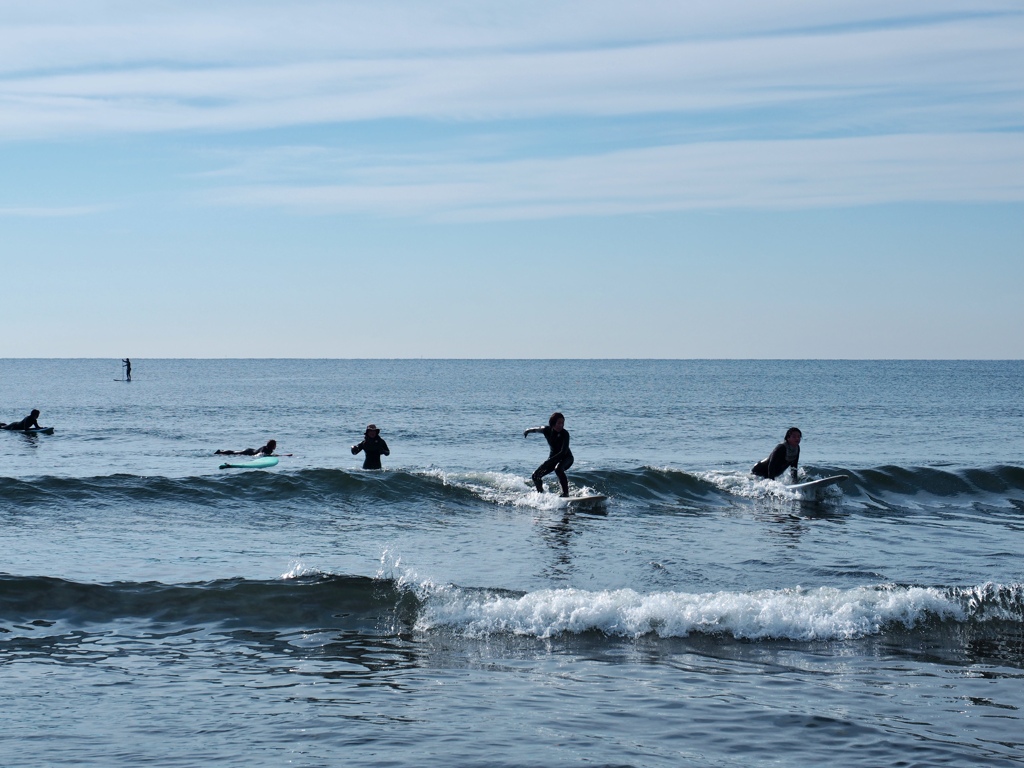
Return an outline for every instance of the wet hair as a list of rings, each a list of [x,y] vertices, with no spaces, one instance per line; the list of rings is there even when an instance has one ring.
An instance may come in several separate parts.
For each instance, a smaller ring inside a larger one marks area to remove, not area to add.
[[[276,440],[271,439],[267,442],[266,446],[272,450],[277,447],[275,446],[277,445]]]
[[[790,427],[787,431],[785,435],[785,439],[788,440],[790,436],[794,433],[802,437],[802,433],[800,429],[796,427]]]
[[[550,417],[548,422],[549,426],[553,427],[558,420],[561,419],[564,421],[564,415],[560,412],[555,411]]]
[[[37,417],[40,415],[40,411],[37,409],[33,409],[30,415],[33,417]]]

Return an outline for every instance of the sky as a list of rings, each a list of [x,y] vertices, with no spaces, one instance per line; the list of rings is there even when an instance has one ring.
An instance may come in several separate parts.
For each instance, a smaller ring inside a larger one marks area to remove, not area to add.
[[[317,1],[0,0],[0,329],[0,357],[601,358],[1024,358],[1024,5],[1018,0],[559,1],[421,0]]]

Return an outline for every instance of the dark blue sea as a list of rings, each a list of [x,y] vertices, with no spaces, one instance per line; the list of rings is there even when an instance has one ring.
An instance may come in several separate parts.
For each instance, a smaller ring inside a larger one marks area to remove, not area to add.
[[[0,421],[14,421],[37,407],[52,436],[0,432],[0,756],[3,766],[809,766],[1010,766],[1024,764],[1024,361],[701,361],[133,360],[134,381],[122,382],[120,360],[0,360]],[[522,434],[562,410],[577,461],[568,474],[574,491],[606,494],[607,503],[585,508],[530,489],[524,481],[548,453],[542,436]],[[803,430],[801,481],[844,473],[849,479],[815,497],[748,473],[795,424]],[[267,470],[220,470],[216,449],[255,447],[276,438],[281,463]],[[382,471],[364,471],[349,449],[373,421],[392,450]]]

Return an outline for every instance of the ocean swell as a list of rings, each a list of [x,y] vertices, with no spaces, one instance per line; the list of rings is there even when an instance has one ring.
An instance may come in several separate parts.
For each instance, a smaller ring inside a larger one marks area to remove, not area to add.
[[[542,506],[522,475],[503,471],[453,472],[435,469],[370,472],[336,469],[305,469],[290,471],[244,471],[177,478],[121,474],[84,478],[46,476],[30,479],[0,478],[0,510],[78,505],[100,508],[127,502],[133,504],[187,504],[217,506],[264,502],[320,501],[335,504],[354,498],[374,499],[390,503],[442,502],[452,504],[490,503],[507,506]],[[995,467],[954,470],[940,468],[887,466],[857,470],[839,467],[803,468],[800,481],[841,474],[849,479],[818,494],[826,501],[851,500],[866,504],[900,506],[903,502],[955,498],[962,501],[1024,508],[1024,468],[1001,464]],[[743,471],[689,472],[683,469],[643,467],[632,469],[576,471],[570,477],[576,491],[600,494],[641,508],[659,510],[666,506],[728,506],[740,499],[754,500],[773,498],[804,500],[800,494],[789,490],[784,482],[763,480]]]
[[[935,587],[904,585],[875,585],[842,589],[826,587],[696,593],[668,591],[647,594],[630,589],[591,591],[571,588],[518,592],[441,585],[404,579],[317,574],[263,581],[232,579],[174,586],[157,582],[88,584],[47,577],[0,576],[0,639],[36,626],[58,623],[68,628],[133,620],[144,624],[280,630],[332,628],[370,633],[447,632],[470,638],[504,635],[543,638],[586,633],[624,638],[721,635],[743,640],[841,641],[910,629],[926,630],[940,626],[977,627],[991,623],[1024,631],[1024,584],[989,584],[966,587]]]

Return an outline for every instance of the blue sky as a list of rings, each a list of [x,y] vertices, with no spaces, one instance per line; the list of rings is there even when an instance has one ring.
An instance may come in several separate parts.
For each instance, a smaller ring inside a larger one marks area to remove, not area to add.
[[[0,357],[360,357],[1022,358],[1024,342],[1024,8],[1018,0],[843,2],[448,2],[129,2],[0,0],[0,261],[7,290],[0,306]]]

